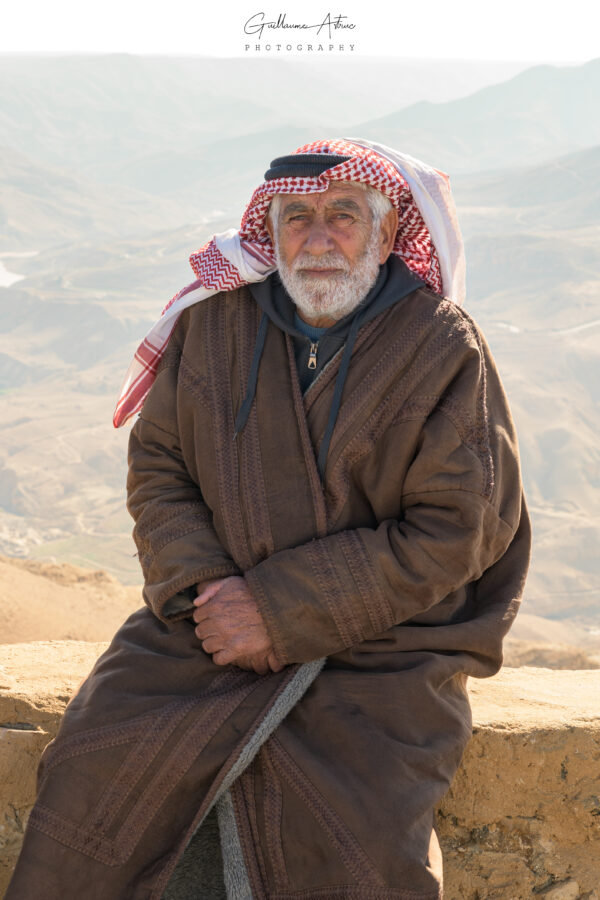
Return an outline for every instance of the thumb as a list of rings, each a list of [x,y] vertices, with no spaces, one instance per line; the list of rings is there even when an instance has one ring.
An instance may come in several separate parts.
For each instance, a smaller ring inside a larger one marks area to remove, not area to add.
[[[212,582],[205,586],[192,603],[196,606],[199,606],[211,599],[220,589],[226,579],[222,578]]]
[[[269,667],[272,672],[276,673],[281,671],[286,667],[278,659],[273,651],[268,654],[267,661]]]

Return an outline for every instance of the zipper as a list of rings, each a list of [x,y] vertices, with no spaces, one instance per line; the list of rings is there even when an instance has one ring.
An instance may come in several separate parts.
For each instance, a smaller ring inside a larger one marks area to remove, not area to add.
[[[317,368],[317,360],[318,342],[311,342],[310,346],[308,364],[308,369],[313,369],[313,370]]]
[[[314,378],[304,393],[305,396],[312,391],[315,385],[322,379],[323,375],[327,372],[338,357],[343,351],[345,344],[343,344],[327,362],[318,374]]]

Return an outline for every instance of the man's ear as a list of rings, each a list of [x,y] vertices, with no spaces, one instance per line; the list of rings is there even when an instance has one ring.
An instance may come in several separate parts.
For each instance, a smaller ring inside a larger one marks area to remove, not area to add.
[[[379,261],[381,265],[386,261],[393,248],[398,227],[398,214],[396,208],[392,207],[386,214],[381,222],[380,231],[380,250]]]

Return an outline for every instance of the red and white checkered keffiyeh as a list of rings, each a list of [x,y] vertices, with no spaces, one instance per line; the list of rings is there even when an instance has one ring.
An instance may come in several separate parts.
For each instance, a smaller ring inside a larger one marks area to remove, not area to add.
[[[379,144],[355,139],[314,141],[297,149],[295,153],[313,154],[318,153],[349,156],[347,160],[313,177],[283,177],[263,182],[255,191],[244,213],[239,231],[233,229],[215,236],[197,252],[190,256],[190,263],[198,279],[174,296],[139,346],[129,367],[113,418],[115,428],[123,425],[140,410],[155,378],[158,365],[180,314],[187,307],[219,292],[232,290],[242,285],[263,280],[275,269],[274,251],[264,222],[271,198],[277,193],[298,194],[326,191],[331,180],[363,182],[387,195],[398,211],[399,225],[393,250],[431,289],[459,303],[464,299],[464,252],[454,204],[446,175],[415,159]]]

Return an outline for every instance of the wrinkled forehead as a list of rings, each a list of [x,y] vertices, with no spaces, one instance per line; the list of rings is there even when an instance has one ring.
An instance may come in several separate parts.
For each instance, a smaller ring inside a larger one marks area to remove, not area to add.
[[[369,212],[369,208],[367,192],[362,185],[343,181],[331,181],[325,191],[309,193],[294,193],[286,191],[278,191],[273,197],[270,204],[271,207],[276,206],[278,211],[282,214],[291,210],[306,210],[315,211],[328,208],[353,210],[365,213]]]

